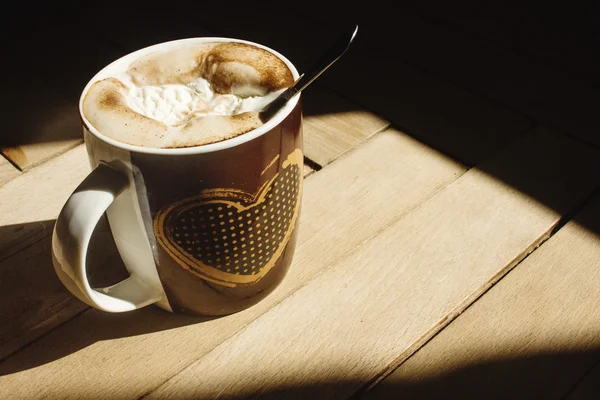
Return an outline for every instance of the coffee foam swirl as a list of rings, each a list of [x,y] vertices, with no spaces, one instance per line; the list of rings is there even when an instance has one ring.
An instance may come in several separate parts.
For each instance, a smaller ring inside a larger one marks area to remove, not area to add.
[[[101,133],[120,142],[144,147],[167,148],[191,147],[220,141],[234,137],[260,127],[263,123],[257,112],[245,112],[235,115],[199,115],[191,113],[187,105],[167,105],[176,110],[174,119],[164,119],[167,123],[146,116],[130,100],[131,91],[140,91],[147,87],[163,87],[156,89],[152,88],[148,91],[172,90],[169,85],[184,85],[191,87],[201,78],[209,82],[214,92],[224,98],[233,95],[241,97],[259,96],[291,86],[293,82],[292,73],[283,61],[269,51],[244,43],[226,42],[188,45],[172,50],[151,53],[132,62],[125,70],[92,84],[82,102],[83,113],[88,121]],[[175,95],[186,94],[175,91]]]

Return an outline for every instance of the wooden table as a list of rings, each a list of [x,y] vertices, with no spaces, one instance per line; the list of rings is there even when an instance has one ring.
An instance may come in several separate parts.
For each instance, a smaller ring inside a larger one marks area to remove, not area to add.
[[[546,94],[517,83],[534,82],[540,87],[553,80],[567,95],[594,95],[587,86],[567,82],[558,70],[543,67],[445,27],[408,15],[395,27],[404,56],[393,57],[383,41],[359,40],[352,50],[304,94],[305,178],[300,234],[292,268],[282,285],[258,305],[234,315],[211,320],[170,314],[153,306],[125,314],[109,314],[90,308],[67,293],[53,272],[50,254],[51,234],[55,218],[67,197],[89,171],[77,115],[78,87],[98,68],[125,53],[148,44],[194,34],[234,36],[262,42],[287,55],[301,67],[311,62],[306,43],[324,47],[336,28],[304,14],[296,32],[284,37],[272,33],[284,28],[285,19],[275,18],[268,28],[253,26],[247,10],[225,28],[191,15],[182,23],[169,23],[163,14],[160,25],[120,26],[102,30],[110,9],[96,8],[93,21],[85,21],[86,41],[102,50],[84,57],[65,50],[61,55],[77,62],[74,73],[43,85],[24,89],[36,94],[36,113],[14,115],[12,129],[26,133],[3,147],[0,170],[0,398],[158,399],[173,398],[433,398],[541,398],[594,399],[600,397],[600,198],[597,191],[600,181],[598,141],[585,110],[549,101]],[[105,222],[95,231],[88,268],[97,286],[120,280],[125,272]],[[54,31],[46,40],[65,40],[67,49],[84,40],[71,32],[77,25]],[[476,72],[487,65],[507,74],[514,85],[504,85]],[[376,35],[381,24],[373,24],[364,36]],[[411,47],[410,33],[424,41]],[[460,65],[449,53],[469,58]],[[567,123],[581,120],[581,130]]]

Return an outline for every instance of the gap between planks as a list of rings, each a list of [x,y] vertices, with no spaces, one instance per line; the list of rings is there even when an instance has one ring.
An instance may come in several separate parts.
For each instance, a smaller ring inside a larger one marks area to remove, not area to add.
[[[0,187],[7,183],[9,181],[15,178],[21,174],[20,170],[1,154],[0,155]]]
[[[513,266],[544,239],[560,221],[561,216],[580,204],[599,183],[591,168],[598,154],[561,135],[544,134],[538,131],[455,181],[304,286],[150,394],[148,398],[236,396],[280,395],[289,398],[342,398],[350,396],[432,328],[437,329],[451,316],[461,312],[495,280]],[[511,182],[509,187],[486,174],[492,172]],[[389,253],[396,243],[401,243],[400,254]],[[514,188],[530,191],[527,195]],[[436,230],[437,223],[444,228]]]
[[[395,360],[377,376],[366,384],[351,397],[354,399],[361,398],[365,393],[376,387],[379,383],[383,381],[403,364],[408,361],[416,353],[423,347],[428,345],[438,335],[445,331],[443,330],[463,313],[476,304],[479,299],[484,296],[510,272],[528,259],[528,257],[536,251],[555,235],[561,228],[572,223],[574,217],[583,210],[587,210],[590,206],[590,203],[597,202],[600,195],[600,187],[597,187],[592,194],[581,203],[563,216],[558,222],[552,231],[549,232],[545,238],[542,237],[540,243],[538,244],[523,256],[520,261],[517,261],[513,267],[500,272],[496,278],[492,278],[487,288],[483,288],[481,294],[472,300],[470,304],[461,311],[449,317],[444,321],[439,321],[442,325],[440,329],[428,332],[409,349]]]
[[[235,315],[201,323],[184,316],[169,315],[152,307],[124,316],[110,315],[94,310],[89,310],[41,338],[30,346],[6,359],[0,366],[0,373],[7,374],[0,379],[1,387],[16,395],[21,389],[37,396],[48,389],[56,395],[63,389],[89,398],[89,385],[82,386],[73,367],[83,368],[88,376],[96,381],[95,387],[108,395],[136,398],[149,391],[213,348],[319,274],[349,251],[409,211],[463,173],[466,169],[400,132],[389,130],[376,136],[361,146],[307,179],[304,196],[302,226],[293,267],[281,286],[262,302],[250,309]],[[134,374],[142,374],[137,378],[122,374],[107,376],[110,372],[92,360],[97,351],[106,352],[112,360],[122,359]],[[62,378],[60,387],[53,387],[42,383],[58,373]],[[35,360],[40,357],[54,359],[52,363],[37,365]],[[162,365],[160,369],[147,370],[141,365],[151,365],[158,362]],[[19,380],[26,379],[29,383],[33,376],[38,384],[21,386]],[[72,348],[79,348],[76,352],[67,356]],[[132,352],[140,356],[127,356]],[[73,356],[81,360],[74,363]]]
[[[600,197],[598,189],[573,219],[521,263],[503,279],[430,341],[366,394],[367,399],[382,399],[403,397],[438,398],[443,395],[452,398],[563,398],[578,381],[600,358],[600,344],[597,333],[600,298],[600,275],[597,270],[597,261],[600,257]]]

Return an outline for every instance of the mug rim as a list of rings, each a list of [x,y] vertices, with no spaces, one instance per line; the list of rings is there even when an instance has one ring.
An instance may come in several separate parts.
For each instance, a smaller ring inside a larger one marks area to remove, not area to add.
[[[278,52],[266,46],[250,41],[241,39],[224,37],[194,37],[163,42],[143,48],[127,54],[110,63],[104,67],[89,80],[81,93],[79,101],[79,115],[85,129],[100,140],[112,146],[132,152],[159,155],[188,155],[214,152],[227,149],[241,145],[259,137],[270,131],[286,119],[299,102],[300,94],[289,100],[285,106],[263,125],[246,133],[227,139],[218,142],[196,146],[177,148],[157,148],[132,145],[115,140],[101,133],[88,121],[83,112],[83,100],[92,84],[111,75],[110,71],[125,64],[129,64],[136,59],[155,51],[178,47],[182,44],[195,44],[215,42],[232,42],[248,44],[267,50],[284,62],[291,72],[295,81],[299,78],[299,74],[295,66],[284,56]]]

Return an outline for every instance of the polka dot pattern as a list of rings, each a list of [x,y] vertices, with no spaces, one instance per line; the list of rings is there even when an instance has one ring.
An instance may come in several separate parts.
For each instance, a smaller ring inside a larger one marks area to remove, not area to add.
[[[235,200],[240,206],[232,205],[230,200],[221,202],[217,200],[179,208],[167,217],[166,224],[169,241],[187,256],[205,267],[213,268],[224,273],[236,275],[256,275],[274,256],[279,248],[286,245],[285,241],[289,238],[289,231],[293,228],[294,218],[298,206],[302,175],[300,166],[291,163],[280,172],[265,192],[260,195],[255,204],[249,204],[243,201]]]

